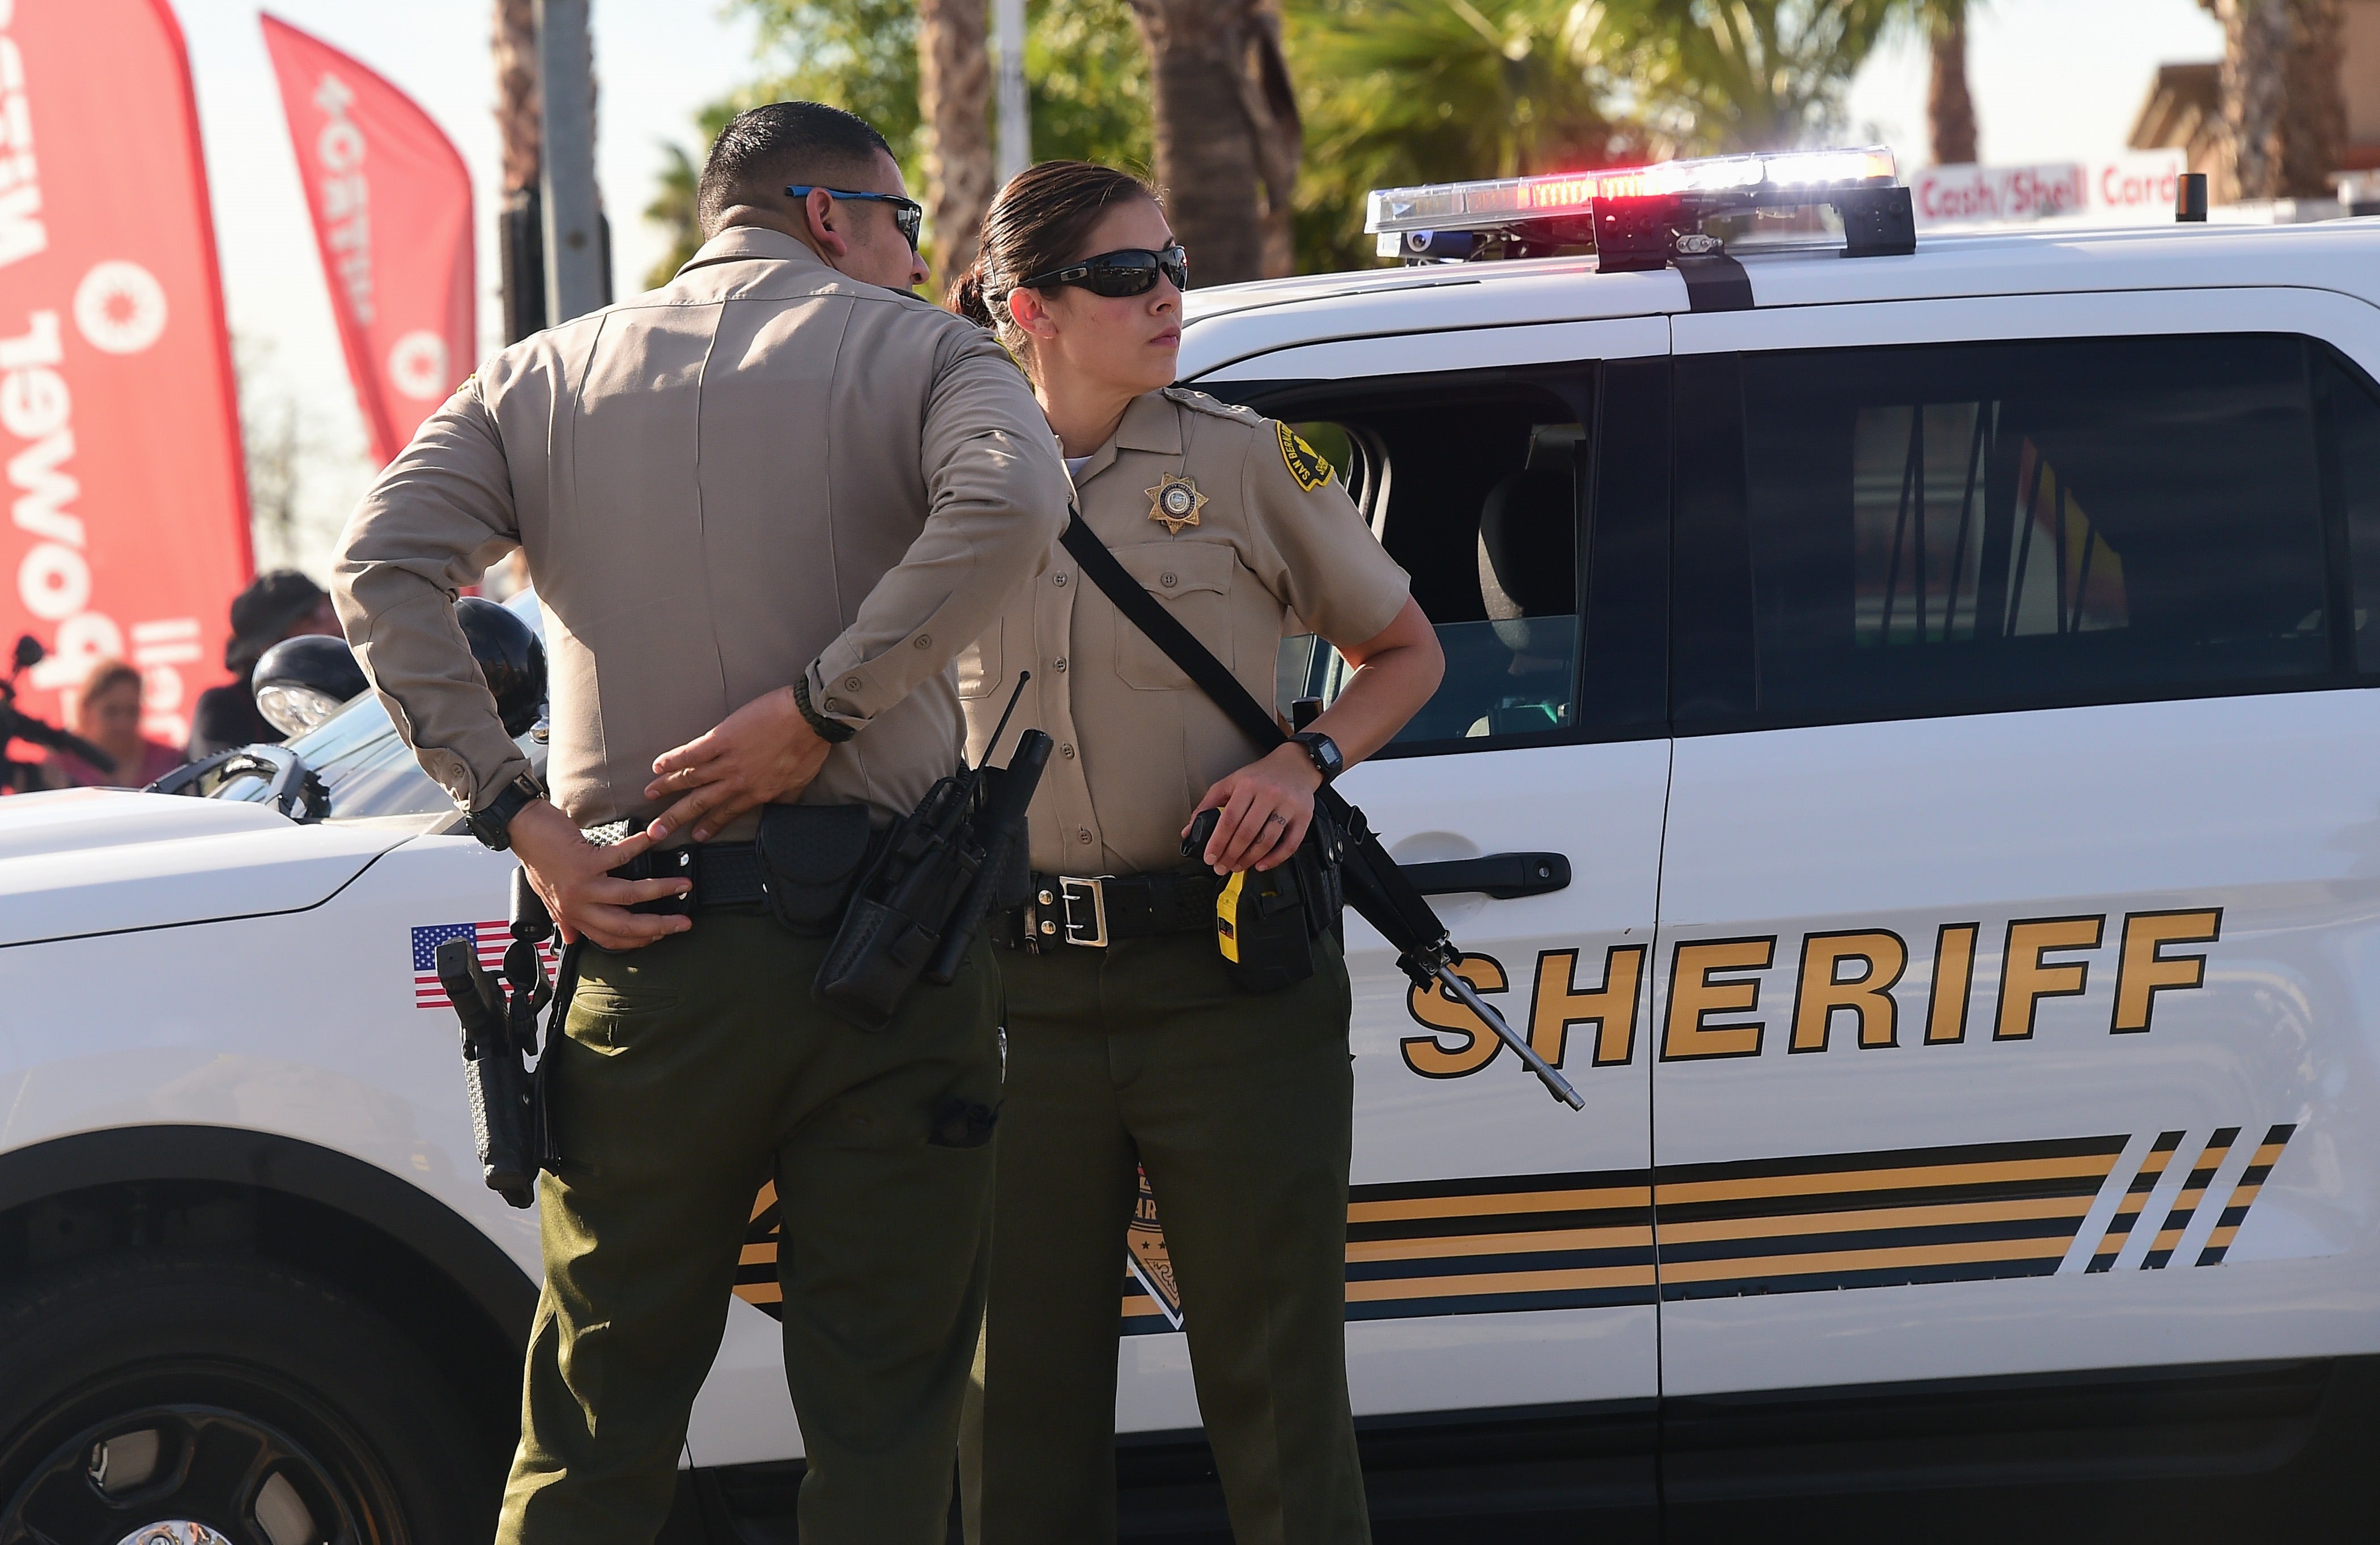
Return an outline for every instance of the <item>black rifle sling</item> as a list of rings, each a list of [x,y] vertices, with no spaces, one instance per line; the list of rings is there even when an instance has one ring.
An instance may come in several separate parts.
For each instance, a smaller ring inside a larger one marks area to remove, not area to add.
[[[1147,589],[1130,574],[1071,507],[1070,519],[1061,541],[1105,596],[1251,738],[1269,752],[1286,739],[1273,715]]]
[[[1269,751],[1288,739],[1272,715],[1149,591],[1138,584],[1070,506],[1070,520],[1061,540],[1093,584],[1250,738]],[[1447,930],[1369,828],[1361,812],[1325,784],[1316,797],[1330,813],[1347,838],[1345,875],[1348,902],[1407,958],[1437,957],[1447,950]]]

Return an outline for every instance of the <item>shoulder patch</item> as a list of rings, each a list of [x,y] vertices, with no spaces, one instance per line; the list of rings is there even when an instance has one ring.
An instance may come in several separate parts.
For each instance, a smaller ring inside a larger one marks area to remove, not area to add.
[[[1282,458],[1291,475],[1304,491],[1311,492],[1328,484],[1333,476],[1333,467],[1285,423],[1277,423],[1275,427]]]

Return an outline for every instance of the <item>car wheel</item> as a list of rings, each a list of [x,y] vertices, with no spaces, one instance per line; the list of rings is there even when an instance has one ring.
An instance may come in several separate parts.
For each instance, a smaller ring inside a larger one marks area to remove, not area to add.
[[[103,1257],[0,1293],[0,1545],[443,1545],[492,1537],[504,1458],[427,1359],[382,1318],[327,1285],[263,1261],[148,1253]]]

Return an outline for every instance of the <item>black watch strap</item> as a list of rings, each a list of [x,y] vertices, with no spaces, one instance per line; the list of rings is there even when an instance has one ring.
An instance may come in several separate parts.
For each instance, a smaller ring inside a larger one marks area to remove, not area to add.
[[[854,738],[856,730],[852,726],[826,717],[816,709],[810,696],[807,673],[795,677],[793,686],[795,702],[800,712],[812,730],[823,740],[832,744],[844,743]]]
[[[1326,784],[1334,780],[1344,768],[1343,755],[1330,736],[1319,731],[1306,730],[1289,737],[1304,748]]]
[[[510,850],[509,827],[516,815],[532,801],[544,797],[544,790],[533,776],[525,773],[501,790],[489,803],[465,816],[468,829],[482,845],[499,851]]]

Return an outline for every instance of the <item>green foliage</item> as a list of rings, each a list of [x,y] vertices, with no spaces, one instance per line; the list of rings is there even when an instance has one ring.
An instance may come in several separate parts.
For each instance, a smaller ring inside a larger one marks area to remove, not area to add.
[[[1298,266],[1307,271],[1364,266],[1378,260],[1361,232],[1365,192],[1372,187],[1630,163],[1649,159],[1813,143],[1840,126],[1842,94],[1888,19],[1912,3],[1939,6],[1958,0],[1288,0],[1289,52],[1306,123],[1306,152],[1298,198]]]
[[[1041,0],[1029,8],[1026,55],[1033,159],[1078,159],[1123,167],[1148,175],[1153,164],[1148,66],[1125,0]]]
[[[1882,32],[1903,7],[1903,0],[1639,0],[1638,11],[1615,24],[1616,103],[1694,154],[1782,148],[1818,142],[1840,131],[1843,92]]]
[[[749,13],[757,22],[762,77],[732,97],[734,111],[773,101],[811,100],[841,107],[870,122],[885,136],[914,182],[922,154],[915,0],[733,0],[726,9]]]
[[[1636,135],[1609,118],[1601,60],[1606,45],[1604,8],[1587,0],[1293,0],[1287,10],[1286,47],[1300,91],[1306,149],[1297,203],[1298,266],[1309,272],[1366,266],[1374,260],[1362,228],[1365,192],[1373,187],[1605,165],[1642,150]]]
[[[1284,0],[1286,47],[1305,120],[1305,155],[1294,213],[1298,268],[1313,272],[1376,263],[1362,227],[1365,194],[1370,187],[1628,163],[1658,157],[1813,143],[1840,129],[1843,91],[1884,29],[1900,17],[1926,23],[1967,0]],[[914,187],[923,172],[913,0],[725,0],[758,21],[759,78],[703,114],[704,144],[733,112],[763,102],[805,97],[843,106],[875,123],[893,144]],[[1125,0],[1034,0],[1026,51],[1035,159],[1084,158],[1148,172],[1152,161],[1148,68]],[[678,231],[679,263],[695,248],[692,190],[698,161],[671,147],[650,217]]]

